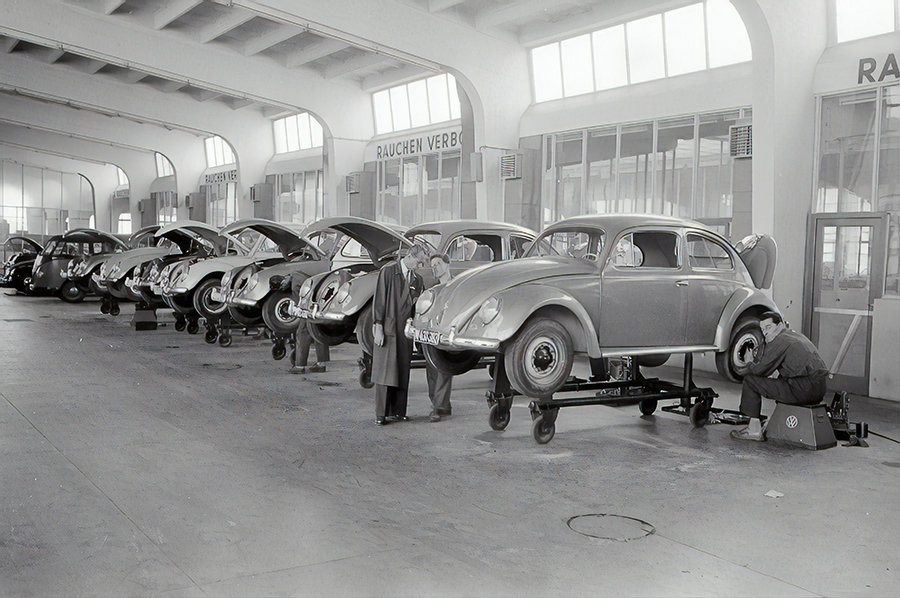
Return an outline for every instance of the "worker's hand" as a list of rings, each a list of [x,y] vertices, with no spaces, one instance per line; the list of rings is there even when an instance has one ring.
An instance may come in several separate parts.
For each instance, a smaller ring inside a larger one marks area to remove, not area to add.
[[[374,341],[375,345],[380,346],[384,345],[385,338],[384,334],[383,325],[377,323],[373,325],[373,333]]]

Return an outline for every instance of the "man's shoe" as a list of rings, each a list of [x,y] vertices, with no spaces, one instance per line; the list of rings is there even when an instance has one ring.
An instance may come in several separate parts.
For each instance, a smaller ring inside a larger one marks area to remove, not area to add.
[[[443,416],[450,416],[451,414],[451,409],[436,409],[436,413]]]
[[[751,432],[749,427],[746,427],[739,430],[735,430],[730,433],[731,437],[736,439],[743,440],[748,440],[752,441],[761,442],[765,441],[765,436],[763,432],[755,433]]]
[[[429,417],[430,422],[440,422],[442,418],[441,414],[440,413],[436,411],[432,411],[432,412]]]
[[[307,373],[307,366],[294,366],[290,369],[290,373],[295,374],[303,374]]]
[[[410,419],[408,416],[404,415],[397,415],[399,416],[394,416],[396,417],[396,421],[410,421]]]
[[[306,373],[322,373],[326,371],[326,366],[318,362],[313,365],[306,368]]]
[[[389,423],[386,419],[387,418],[377,418],[375,422],[376,424],[377,425],[381,426],[385,425]]]

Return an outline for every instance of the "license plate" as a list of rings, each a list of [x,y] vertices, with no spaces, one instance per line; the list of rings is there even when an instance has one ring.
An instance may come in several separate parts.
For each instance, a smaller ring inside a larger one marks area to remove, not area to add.
[[[419,343],[431,345],[438,345],[440,341],[440,335],[438,332],[427,330],[420,330],[416,329],[414,335],[414,340]]]

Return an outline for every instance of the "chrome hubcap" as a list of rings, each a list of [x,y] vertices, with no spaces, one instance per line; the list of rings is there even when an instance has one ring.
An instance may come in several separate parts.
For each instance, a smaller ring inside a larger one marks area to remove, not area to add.
[[[534,339],[529,345],[526,354],[528,356],[526,364],[526,370],[530,377],[534,379],[542,379],[552,376],[559,365],[559,349],[556,343],[551,339],[545,336],[541,336]]]

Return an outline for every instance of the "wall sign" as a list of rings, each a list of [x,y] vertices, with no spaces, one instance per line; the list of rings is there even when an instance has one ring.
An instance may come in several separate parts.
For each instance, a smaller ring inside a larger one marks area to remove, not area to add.
[[[460,132],[453,131],[425,135],[399,140],[380,143],[376,146],[376,160],[381,160],[398,157],[458,148],[461,146]]]
[[[236,169],[232,170],[224,171],[213,173],[209,173],[205,175],[205,184],[225,183],[238,182],[238,173]]]
[[[894,53],[889,53],[887,57],[880,61],[875,58],[869,57],[859,59],[857,84],[881,82],[887,78],[894,79],[900,79],[900,68]]]

